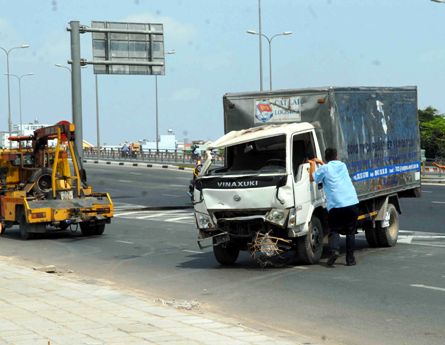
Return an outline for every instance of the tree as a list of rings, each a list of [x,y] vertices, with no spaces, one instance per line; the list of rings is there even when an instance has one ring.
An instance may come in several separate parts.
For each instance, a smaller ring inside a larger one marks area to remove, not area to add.
[[[425,151],[426,157],[430,158],[445,157],[445,117],[443,114],[439,114],[437,109],[430,106],[423,110],[419,109],[418,111],[419,117],[420,132],[421,140],[421,146]]]

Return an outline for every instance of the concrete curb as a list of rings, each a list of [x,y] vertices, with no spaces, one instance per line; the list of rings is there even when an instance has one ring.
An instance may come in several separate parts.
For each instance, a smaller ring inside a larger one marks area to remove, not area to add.
[[[154,163],[134,162],[122,161],[100,160],[85,160],[84,158],[83,163],[92,164],[121,166],[132,167],[150,168],[165,169],[185,171],[193,171],[193,168],[187,167],[180,165],[162,164]]]

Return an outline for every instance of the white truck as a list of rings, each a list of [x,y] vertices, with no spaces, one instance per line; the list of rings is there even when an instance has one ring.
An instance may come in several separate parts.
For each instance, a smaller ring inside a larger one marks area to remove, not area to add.
[[[278,262],[291,252],[295,252],[300,263],[313,264],[320,260],[328,232],[326,203],[322,186],[310,181],[308,159],[315,157],[322,159],[326,147],[335,147],[338,151],[340,160],[346,163],[359,198],[359,228],[364,230],[368,244],[373,247],[389,247],[397,244],[400,208],[399,197],[420,197],[420,142],[417,109],[417,87],[342,87],[227,94],[223,96],[225,135],[213,143],[209,150],[224,152],[224,166],[214,167],[211,159],[206,161],[197,180],[193,196],[196,222],[199,231],[198,242],[200,246],[207,239],[212,241],[215,258],[221,265],[231,265],[237,260],[240,250],[247,250],[262,264]]]

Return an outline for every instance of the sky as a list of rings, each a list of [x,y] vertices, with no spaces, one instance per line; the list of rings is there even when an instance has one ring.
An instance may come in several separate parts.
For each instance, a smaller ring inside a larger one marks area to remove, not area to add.
[[[179,140],[214,140],[223,134],[223,119],[222,96],[227,92],[259,91],[259,37],[245,33],[249,29],[258,31],[258,0],[4,0],[0,0],[0,46],[6,49],[28,43],[30,48],[13,50],[10,54],[10,73],[20,75],[28,73],[36,75],[22,78],[22,102],[23,122],[55,123],[63,119],[71,120],[70,72],[53,65],[66,63],[70,58],[70,36],[66,29],[70,21],[76,20],[89,27],[92,20],[155,23],[164,23],[165,50],[175,50],[176,54],[166,55],[166,75],[158,77],[159,131],[161,135],[172,129]],[[281,89],[330,86],[417,86],[419,107],[424,108],[430,105],[445,113],[445,4],[422,0],[261,0],[262,32],[268,36],[291,30],[292,35],[275,37],[272,44],[272,63],[273,89]],[[100,144],[112,145],[143,139],[155,140],[155,81],[153,76],[99,75]],[[94,75],[91,66],[82,70],[83,134],[86,140],[96,143],[96,109]],[[0,49],[0,130],[8,130],[6,56]],[[11,78],[11,105],[13,123],[19,123],[18,82]],[[91,33],[81,35],[81,57],[92,61]],[[264,90],[269,86],[268,43],[263,40],[263,60]]]

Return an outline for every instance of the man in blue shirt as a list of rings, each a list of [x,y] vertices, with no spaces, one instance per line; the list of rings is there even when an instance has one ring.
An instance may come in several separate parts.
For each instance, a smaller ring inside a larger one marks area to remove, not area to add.
[[[346,264],[349,266],[355,265],[356,261],[354,256],[355,236],[357,226],[358,208],[358,198],[345,164],[337,159],[337,150],[333,148],[327,148],[325,152],[326,165],[319,159],[315,158],[309,161],[310,165],[310,178],[317,183],[322,183],[327,201],[328,217],[328,221],[330,230],[329,239],[329,243],[331,251],[331,255],[327,263],[331,267],[335,262],[339,255],[339,242],[340,238],[339,234],[346,234]],[[317,170],[317,163],[321,165]]]

